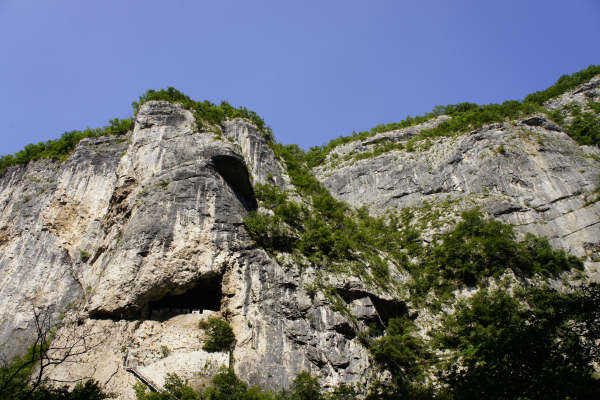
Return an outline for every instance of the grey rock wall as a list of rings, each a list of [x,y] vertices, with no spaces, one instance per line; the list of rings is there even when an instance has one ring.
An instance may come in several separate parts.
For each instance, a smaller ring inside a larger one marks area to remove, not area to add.
[[[83,140],[66,162],[40,161],[8,169],[0,178],[0,342],[5,343],[4,354],[20,354],[32,340],[32,306],[49,309],[55,322],[65,316],[63,328],[93,334],[100,344],[71,363],[52,370],[50,377],[64,381],[92,377],[124,399],[134,399],[132,367],[161,386],[167,373],[176,372],[197,386],[207,383],[221,365],[232,365],[240,377],[252,384],[274,389],[289,387],[297,373],[306,370],[318,376],[327,387],[346,382],[364,386],[377,374],[369,355],[355,335],[356,328],[407,312],[405,300],[367,286],[355,277],[331,275],[325,278],[339,291],[353,318],[336,311],[325,294],[309,290],[318,271],[315,267],[299,267],[292,258],[282,254],[275,259],[255,246],[243,227],[243,218],[258,206],[251,185],[268,182],[294,192],[284,167],[269,148],[268,139],[251,122],[240,119],[225,122],[220,132],[198,132],[191,112],[169,102],[153,101],[141,106],[132,131],[126,135]],[[389,142],[400,143],[449,118],[445,115],[416,127],[380,134],[336,148],[314,174],[335,196],[355,207],[367,206],[372,214],[398,212],[405,208],[444,207],[452,213],[475,207],[516,226],[520,233],[531,232],[549,237],[553,244],[579,256],[587,256],[587,274],[598,279],[600,251],[600,202],[593,202],[600,178],[599,148],[579,146],[546,117],[539,115],[520,120],[491,125],[464,135],[416,142],[415,151],[397,150],[359,161],[350,157]],[[201,349],[206,336],[197,323],[212,314],[230,321],[237,340],[231,353],[209,353]],[[406,279],[397,270],[392,273],[399,280]],[[598,89],[593,84],[582,92]]]
[[[600,183],[600,151],[594,146],[579,146],[554,124],[540,114],[523,120],[491,125],[461,136],[417,142],[415,151],[395,150],[369,159],[344,161],[332,167],[332,161],[316,168],[315,173],[325,186],[337,198],[357,207],[366,206],[376,214],[392,213],[407,207],[419,207],[426,201],[433,204],[453,201],[463,209],[479,207],[491,215],[514,225],[521,232],[529,232],[548,237],[553,244],[579,256],[590,256],[589,272],[597,278],[598,264],[590,260],[600,257],[600,202],[590,203],[594,192]]]
[[[239,376],[255,385],[276,389],[289,386],[297,374],[305,369],[321,377],[327,386],[344,382],[366,382],[371,370],[368,352],[358,342],[347,318],[331,309],[329,300],[320,295],[312,298],[305,291],[316,271],[300,271],[292,261],[281,264],[253,245],[243,226],[243,217],[257,206],[250,182],[270,182],[289,189],[289,178],[268,146],[266,138],[254,126],[243,120],[226,122],[222,135],[195,131],[193,115],[178,105],[156,101],[143,104],[136,118],[134,131],[124,137],[84,140],[66,163],[39,162],[9,170],[2,178],[2,218],[0,310],[4,342],[21,344],[14,354],[24,350],[32,334],[31,305],[51,307],[57,315],[66,309],[66,320],[76,323],[63,327],[94,335],[99,344],[71,364],[54,369],[50,377],[64,381],[93,377],[124,398],[134,398],[132,387],[137,378],[125,368],[133,367],[160,385],[166,374],[173,371],[199,385],[208,381],[221,365],[233,365]],[[203,352],[204,332],[198,328],[199,320],[213,313],[231,322],[237,339],[233,354]],[[375,312],[367,291],[356,295],[362,299],[360,315],[363,319]],[[24,202],[23,195],[40,192],[43,185],[49,186],[37,201]],[[18,319],[8,317],[17,310]]]

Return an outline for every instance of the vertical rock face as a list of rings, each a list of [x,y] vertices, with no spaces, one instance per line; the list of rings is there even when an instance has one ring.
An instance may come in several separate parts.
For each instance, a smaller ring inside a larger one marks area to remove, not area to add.
[[[255,245],[244,229],[243,218],[258,207],[252,184],[265,182],[293,191],[286,170],[270,149],[268,140],[252,123],[241,119],[224,122],[221,133],[197,132],[193,113],[175,104],[155,100],[141,105],[129,135],[82,140],[66,163],[40,161],[7,170],[0,178],[0,338],[10,356],[23,352],[33,336],[32,306],[46,308],[57,322],[63,313],[76,323],[68,327],[94,338],[96,346],[72,363],[52,370],[52,377],[63,380],[93,377],[125,399],[134,399],[132,387],[140,374],[161,386],[167,373],[177,373],[198,385],[206,383],[221,365],[232,365],[239,376],[251,384],[273,389],[286,388],[303,369],[319,376],[326,387],[344,383],[363,384],[376,374],[368,352],[360,343],[353,328],[407,314],[404,300],[366,286],[357,277],[329,276],[327,282],[337,290],[351,315],[338,312],[326,295],[311,291],[317,267],[301,267],[285,254],[274,259]],[[465,135],[416,143],[416,151],[394,150],[371,158],[355,159],[351,155],[371,151],[384,142],[401,142],[449,118],[442,116],[424,125],[382,134],[337,148],[326,162],[313,172],[334,196],[356,207],[367,206],[373,215],[409,207],[451,207],[453,211],[479,206],[490,214],[516,225],[521,232],[534,232],[577,255],[588,256],[588,272],[594,276],[600,251],[600,202],[590,202],[590,195],[598,186],[600,176],[599,149],[577,145],[542,115],[489,126]],[[202,349],[206,336],[197,324],[212,314],[228,320],[237,339],[231,352],[208,353]]]
[[[451,204],[460,209],[479,207],[490,214],[515,226],[520,231],[548,237],[553,245],[561,247],[576,255],[598,257],[600,248],[600,203],[589,201],[600,180],[600,163],[597,158],[600,153],[596,147],[578,145],[554,124],[543,116],[537,115],[520,121],[491,125],[461,136],[435,139],[411,152],[404,150],[391,151],[375,157],[356,161],[351,159],[333,167],[333,159],[316,170],[317,176],[335,197],[357,207],[366,206],[375,213],[395,212],[403,208]],[[591,273],[597,274],[598,263],[588,262]]]
[[[21,354],[30,344],[33,330],[32,305],[48,309],[55,321],[68,304],[81,296],[86,287],[83,277],[87,268],[82,259],[81,252],[87,250],[102,236],[100,217],[106,213],[113,188],[117,180],[117,170],[121,155],[127,146],[126,142],[109,138],[83,140],[68,161],[62,164],[46,161],[31,163],[24,167],[10,168],[0,179],[0,314],[0,339],[9,355]]]
[[[54,318],[70,304],[78,311],[79,331],[97,339],[99,345],[79,358],[76,365],[62,366],[52,372],[54,378],[68,380],[92,376],[125,398],[133,398],[132,386],[137,380],[126,368],[132,368],[161,385],[166,374],[173,371],[199,384],[207,380],[222,365],[232,364],[242,379],[267,388],[287,388],[296,375],[305,369],[323,377],[325,384],[364,381],[369,365],[368,352],[359,344],[345,316],[331,310],[329,301],[321,295],[311,298],[304,289],[316,271],[302,271],[292,262],[278,263],[254,245],[243,228],[243,218],[257,206],[251,182],[268,182],[287,188],[290,180],[267,144],[267,139],[251,124],[242,120],[225,122],[222,136],[207,132],[195,132],[193,114],[177,105],[153,100],[140,107],[133,132],[121,138],[83,140],[67,163],[33,162],[26,168],[13,168],[2,176],[1,287],[2,341],[21,344],[13,353],[20,353],[31,340],[31,305],[47,306],[55,311]],[[214,312],[231,322],[237,339],[232,354],[203,352],[204,332],[198,328],[198,321]],[[29,204],[22,199],[26,196],[39,196]],[[363,301],[369,302],[368,293],[362,293]],[[370,303],[360,309],[368,313]]]

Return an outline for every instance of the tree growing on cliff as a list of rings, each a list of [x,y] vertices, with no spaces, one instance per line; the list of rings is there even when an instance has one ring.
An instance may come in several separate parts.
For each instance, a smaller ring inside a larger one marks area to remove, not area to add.
[[[204,344],[203,349],[208,352],[229,351],[235,340],[235,336],[230,325],[225,321],[215,317],[211,317],[206,320],[204,320],[199,323],[199,327],[205,330],[208,336]]]
[[[32,306],[33,320],[35,328],[34,342],[25,354],[11,359],[0,355],[0,400],[7,399],[70,399],[71,393],[66,387],[54,388],[50,385],[89,381],[91,376],[82,377],[73,381],[52,381],[47,376],[47,372],[55,367],[73,362],[102,344],[103,332],[92,332],[90,328],[81,327],[74,321],[62,321],[58,324],[53,322],[51,309]],[[93,382],[75,387],[73,396],[89,391],[91,393],[97,389],[98,396],[94,397],[90,394],[89,400],[105,398],[97,383]],[[72,397],[84,399],[89,397]]]

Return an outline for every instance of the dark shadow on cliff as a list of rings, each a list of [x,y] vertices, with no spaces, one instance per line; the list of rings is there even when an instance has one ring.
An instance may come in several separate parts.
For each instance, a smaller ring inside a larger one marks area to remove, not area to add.
[[[215,170],[220,174],[231,188],[246,210],[251,211],[256,210],[258,206],[250,180],[247,168],[241,159],[232,156],[222,155],[212,157],[212,160]]]
[[[140,321],[146,320],[163,321],[182,314],[201,313],[205,310],[216,311],[220,310],[222,295],[221,287],[222,277],[216,274],[211,274],[195,282],[193,286],[183,292],[176,291],[147,302],[143,308],[134,310],[120,310],[113,312],[107,312],[97,311],[90,314],[90,318],[97,319],[109,319],[115,321],[123,320]]]

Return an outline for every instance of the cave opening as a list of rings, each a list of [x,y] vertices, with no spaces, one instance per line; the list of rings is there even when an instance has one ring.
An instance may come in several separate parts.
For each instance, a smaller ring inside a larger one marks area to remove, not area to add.
[[[219,155],[212,158],[212,161],[215,169],[223,178],[233,191],[244,207],[248,211],[256,210],[258,206],[252,186],[246,165],[239,159],[235,157],[223,155]]]
[[[215,274],[197,281],[191,288],[180,294],[168,294],[160,299],[148,302],[142,313],[142,317],[145,319],[163,321],[180,314],[201,313],[207,310],[212,311],[219,311],[222,297],[221,284],[222,277]]]
[[[371,301],[379,318],[378,321],[382,324],[382,328],[387,327],[390,319],[393,318],[401,318],[409,315],[406,303],[402,301],[393,299],[391,300],[386,300],[378,297],[368,292],[359,290],[352,290],[338,289],[337,291],[344,301],[348,304],[354,300],[361,298],[368,297]]]

